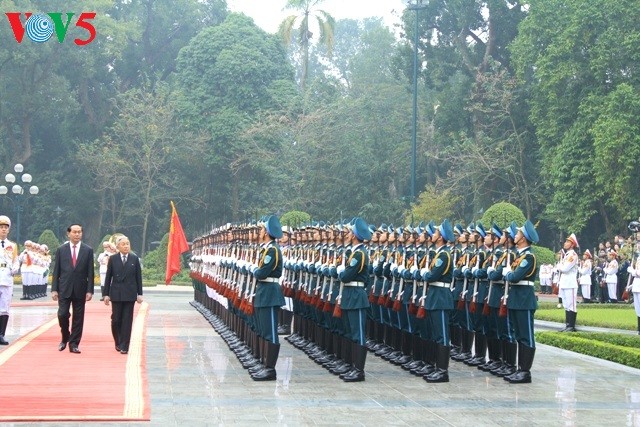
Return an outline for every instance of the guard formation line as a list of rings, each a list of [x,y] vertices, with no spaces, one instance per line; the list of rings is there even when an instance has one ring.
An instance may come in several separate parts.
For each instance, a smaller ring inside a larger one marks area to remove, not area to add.
[[[195,292],[194,307],[204,315],[233,351],[255,381],[276,380],[275,367],[280,347],[278,333],[291,334],[285,338],[317,363],[346,382],[364,381],[366,355],[370,352],[432,383],[449,382],[449,361],[453,360],[503,378],[510,383],[531,383],[530,369],[535,356],[534,313],[537,307],[534,282],[538,267],[531,245],[539,240],[533,223],[527,220],[520,228],[514,223],[503,229],[494,224],[487,229],[479,222],[465,227],[447,221],[401,227],[368,225],[361,217],[344,224],[315,223],[295,228],[282,226],[276,216],[271,215],[254,224],[228,224],[194,240],[192,250],[191,271]]]

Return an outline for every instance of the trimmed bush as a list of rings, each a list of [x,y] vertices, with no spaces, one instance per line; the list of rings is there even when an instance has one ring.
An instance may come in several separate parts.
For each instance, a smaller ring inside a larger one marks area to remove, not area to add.
[[[537,342],[599,358],[635,368],[640,370],[640,340],[636,337],[612,333],[597,334],[595,333],[565,333],[544,331],[535,333]]]

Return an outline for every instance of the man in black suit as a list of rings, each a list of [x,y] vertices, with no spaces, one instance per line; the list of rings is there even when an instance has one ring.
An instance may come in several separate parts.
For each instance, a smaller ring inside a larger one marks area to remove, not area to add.
[[[132,327],[134,307],[135,302],[142,303],[142,285],[141,264],[136,254],[130,252],[130,241],[126,236],[122,235],[116,239],[116,247],[119,253],[109,257],[105,279],[103,300],[106,306],[112,303],[111,327],[116,350],[123,354],[128,353]]]
[[[77,354],[81,353],[78,347],[82,336],[84,320],[85,303],[91,300],[94,292],[94,265],[93,248],[81,242],[83,230],[80,224],[72,224],[67,229],[69,241],[60,246],[56,251],[53,272],[51,290],[52,299],[58,302],[58,319],[61,330],[62,338],[58,348],[62,352],[69,343],[69,352]],[[73,306],[73,317],[71,327],[71,332],[69,331],[70,307]]]

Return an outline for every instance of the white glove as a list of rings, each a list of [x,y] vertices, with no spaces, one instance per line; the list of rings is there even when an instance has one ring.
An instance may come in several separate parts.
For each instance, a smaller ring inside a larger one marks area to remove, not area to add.
[[[495,271],[495,268],[491,266],[490,265],[487,269],[487,274],[490,274]]]
[[[635,269],[631,266],[630,265],[627,269],[627,272],[632,275],[635,275]]]
[[[472,274],[476,274],[475,273],[478,269],[478,267],[474,266],[472,269]]]
[[[340,266],[337,267],[337,273],[340,274],[345,271],[345,266],[340,265]]]
[[[418,271],[417,265],[416,267],[415,265],[411,267],[410,271],[412,274],[416,272],[417,271]]]
[[[469,267],[465,265],[466,266],[463,266],[461,271],[462,271],[463,274],[467,273],[465,272],[469,270]]]
[[[421,276],[423,276],[430,271],[429,270],[427,267],[423,267],[420,271]]]
[[[406,270],[407,269],[403,266],[400,266],[399,268],[398,266],[398,272],[401,276]]]
[[[512,272],[511,271],[511,268],[512,267],[508,266],[506,267],[502,270],[502,274],[504,278],[508,273]]]
[[[393,270],[397,269],[398,266],[397,263],[393,262],[395,263],[392,263],[390,267],[392,271]]]

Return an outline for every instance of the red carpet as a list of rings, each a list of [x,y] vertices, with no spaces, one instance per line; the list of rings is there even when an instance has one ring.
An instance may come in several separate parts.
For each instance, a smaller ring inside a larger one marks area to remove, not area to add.
[[[0,421],[142,421],[151,419],[146,372],[145,343],[145,332],[148,309],[148,303],[136,304],[131,342],[128,355],[123,355],[115,351],[110,328],[111,307],[97,301],[90,301],[86,306],[84,331],[80,346],[81,354],[72,354],[66,349],[59,353],[60,331],[56,317],[12,343],[0,355],[0,383],[4,391],[0,393]]]

